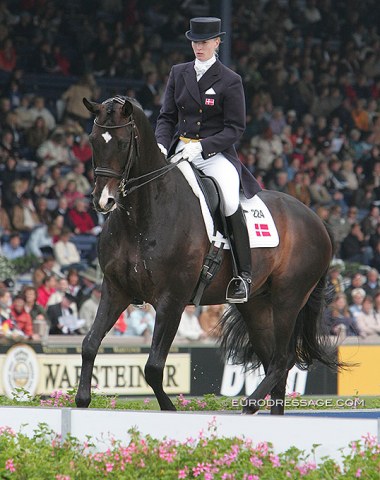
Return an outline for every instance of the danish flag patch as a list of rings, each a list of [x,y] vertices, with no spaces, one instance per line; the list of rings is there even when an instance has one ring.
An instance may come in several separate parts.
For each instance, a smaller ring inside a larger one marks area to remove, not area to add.
[[[268,224],[259,224],[255,223],[254,226],[255,226],[255,230],[256,236],[261,237],[270,237],[271,235]]]
[[[206,98],[205,101],[205,105],[214,106],[214,99],[212,98]]]

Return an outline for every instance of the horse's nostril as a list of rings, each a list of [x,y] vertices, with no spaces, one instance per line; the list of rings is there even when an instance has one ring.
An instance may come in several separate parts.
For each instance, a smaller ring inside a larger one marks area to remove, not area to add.
[[[109,197],[104,205],[101,205],[101,207],[104,212],[108,212],[113,208],[115,204],[115,200],[111,197]]]

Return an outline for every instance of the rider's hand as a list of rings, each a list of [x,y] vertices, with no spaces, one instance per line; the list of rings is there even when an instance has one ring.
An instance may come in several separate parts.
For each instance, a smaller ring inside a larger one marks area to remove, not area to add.
[[[160,150],[163,154],[165,157],[166,158],[167,156],[167,152],[168,154],[167,149],[161,144],[159,143],[157,144]]]
[[[184,147],[182,153],[182,157],[190,162],[192,162],[202,151],[202,146],[200,142],[188,142]]]

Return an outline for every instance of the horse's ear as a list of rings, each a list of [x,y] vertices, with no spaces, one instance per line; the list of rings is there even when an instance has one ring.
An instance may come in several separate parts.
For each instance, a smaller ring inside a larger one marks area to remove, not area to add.
[[[125,100],[125,102],[122,108],[122,113],[125,117],[129,117],[133,112],[133,107],[132,103],[128,100]]]
[[[95,102],[92,102],[88,100],[85,98],[83,98],[83,103],[88,110],[93,114],[95,115],[99,113],[100,109],[100,105]]]

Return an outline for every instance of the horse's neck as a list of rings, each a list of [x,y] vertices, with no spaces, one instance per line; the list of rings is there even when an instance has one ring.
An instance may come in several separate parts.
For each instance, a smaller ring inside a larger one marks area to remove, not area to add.
[[[196,209],[199,205],[196,198],[186,187],[186,181],[181,172],[176,168],[171,170],[156,178],[149,176],[141,180],[137,189],[125,198],[124,208],[123,210],[127,217],[128,224],[134,229],[139,232],[146,232],[152,230],[157,231],[157,224],[164,224],[167,222],[175,226],[175,219],[181,218],[188,213],[191,215],[196,213]],[[144,175],[151,172],[166,166],[167,163],[161,153],[158,153],[158,158],[151,159],[150,167],[145,166],[140,171],[140,175]],[[137,179],[137,171],[132,174]],[[157,172],[158,175],[163,172]]]

